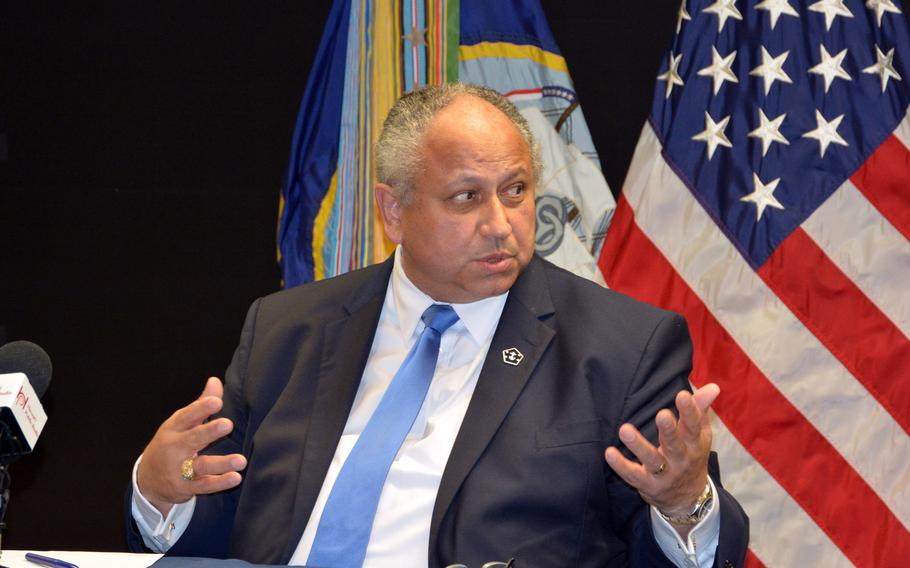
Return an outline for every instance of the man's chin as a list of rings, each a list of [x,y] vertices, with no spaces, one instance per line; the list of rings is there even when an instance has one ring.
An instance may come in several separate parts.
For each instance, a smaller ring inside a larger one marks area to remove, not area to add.
[[[479,299],[496,296],[506,293],[512,286],[518,277],[519,271],[516,266],[514,269],[490,275],[482,279],[483,283],[482,289],[478,290],[478,294],[482,296]]]

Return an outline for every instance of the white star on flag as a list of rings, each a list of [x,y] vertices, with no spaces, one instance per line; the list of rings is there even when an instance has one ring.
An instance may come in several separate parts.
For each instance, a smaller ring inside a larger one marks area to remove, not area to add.
[[[772,180],[766,184],[761,181],[757,173],[753,173],[754,190],[751,194],[741,197],[739,201],[746,202],[753,202],[756,206],[756,221],[760,221],[764,211],[768,206],[783,210],[784,206],[774,197],[773,193],[779,183],[780,177]]]
[[[732,149],[732,144],[724,133],[724,131],[730,119],[729,115],[715,123],[709,113],[705,110],[705,129],[696,135],[692,136],[692,140],[701,141],[707,143],[708,159],[710,160],[719,144]]]
[[[671,94],[674,85],[683,86],[685,84],[678,73],[678,68],[683,54],[681,54],[674,56],[671,51],[669,55],[669,67],[667,72],[658,76],[657,79],[667,82],[666,89],[665,98],[669,98]]]
[[[825,93],[827,93],[831,84],[835,78],[841,78],[848,81],[852,80],[849,74],[843,69],[842,64],[847,52],[846,48],[834,56],[830,56],[823,44],[819,44],[820,53],[821,59],[820,63],[809,69],[809,72],[823,76],[825,85]]]
[[[825,17],[826,25],[826,30],[830,30],[835,17],[840,16],[851,18],[854,17],[852,13],[846,6],[843,0],[821,0],[809,6],[809,10],[816,12],[823,13]]]
[[[682,21],[691,21],[691,17],[686,8],[685,4],[687,0],[682,0],[678,13],[678,18],[676,30],[677,35],[680,31],[682,26]]]
[[[742,15],[736,7],[735,4],[735,0],[715,0],[715,3],[703,9],[703,13],[715,13],[718,17],[718,34],[722,31],[727,19],[732,17],[737,20],[743,20]]]
[[[881,27],[882,16],[887,12],[891,13],[900,14],[901,12],[894,4],[891,0],[867,0],[865,5],[869,10],[874,10],[877,18],[878,27]]]
[[[825,153],[829,145],[833,143],[845,146],[850,146],[838,133],[837,130],[844,116],[843,113],[829,122],[824,117],[817,109],[814,114],[816,114],[817,128],[802,135],[803,138],[810,138],[815,139],[819,142],[820,157],[824,158]]]
[[[749,133],[747,137],[752,137],[761,139],[762,145],[762,156],[764,157],[773,142],[789,145],[789,141],[781,134],[779,130],[783,121],[787,115],[785,113],[771,120],[767,118],[762,109],[759,109],[759,115],[760,123],[759,127]]]
[[[712,45],[712,64],[696,72],[700,76],[709,76],[713,77],[713,94],[717,94],[724,81],[729,81],[738,84],[738,80],[731,68],[737,52],[735,50],[725,57],[720,56],[716,49]]]
[[[788,0],[764,0],[754,6],[756,10],[765,10],[769,12],[771,25],[771,29],[774,29],[778,20],[781,15],[787,15],[799,18],[798,12],[789,4]]]
[[[863,73],[880,75],[882,94],[886,90],[888,82],[890,78],[900,81],[901,77],[893,66],[894,48],[890,49],[886,56],[877,45],[875,47],[876,51],[877,63],[863,69]]]
[[[775,81],[780,81],[790,84],[792,81],[787,73],[783,70],[783,66],[790,52],[786,51],[776,57],[772,57],[763,45],[762,47],[762,64],[750,71],[750,75],[763,77],[764,81],[765,93],[767,95]]]

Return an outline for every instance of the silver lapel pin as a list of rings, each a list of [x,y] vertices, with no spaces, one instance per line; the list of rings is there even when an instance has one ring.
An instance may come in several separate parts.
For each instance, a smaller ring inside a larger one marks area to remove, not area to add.
[[[523,360],[524,356],[516,347],[511,347],[502,351],[503,362],[513,366],[517,366]]]

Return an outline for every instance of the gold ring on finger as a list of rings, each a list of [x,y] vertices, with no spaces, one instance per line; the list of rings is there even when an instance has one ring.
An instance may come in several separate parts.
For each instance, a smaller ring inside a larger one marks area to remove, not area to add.
[[[657,476],[663,473],[665,473],[664,472],[666,468],[666,464],[662,462],[657,468],[657,469],[652,472],[653,475]]]
[[[186,459],[182,462],[181,467],[181,477],[186,481],[191,481],[195,480],[196,476],[194,469],[194,461],[195,457]]]

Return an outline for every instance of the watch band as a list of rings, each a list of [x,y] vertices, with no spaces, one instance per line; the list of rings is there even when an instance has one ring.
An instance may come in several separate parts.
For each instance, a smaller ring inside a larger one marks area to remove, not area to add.
[[[714,498],[711,483],[708,481],[703,491],[696,500],[695,504],[689,513],[683,516],[670,516],[657,509],[658,514],[665,520],[674,525],[690,526],[699,523],[712,510]]]

